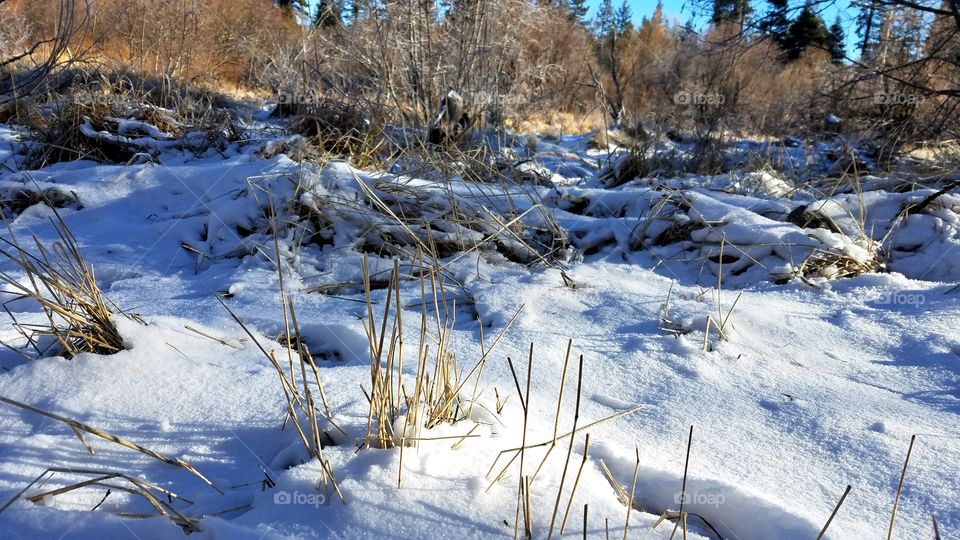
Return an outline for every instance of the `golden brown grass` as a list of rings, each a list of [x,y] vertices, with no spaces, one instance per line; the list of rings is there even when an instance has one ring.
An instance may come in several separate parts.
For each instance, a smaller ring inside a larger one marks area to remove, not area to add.
[[[335,491],[341,502],[346,501],[340,489],[330,461],[324,456],[323,449],[326,443],[332,442],[332,437],[320,426],[320,417],[325,418],[332,427],[345,434],[343,430],[336,424],[323,387],[317,366],[305,343],[301,339],[301,335],[293,301],[286,292],[278,238],[274,235],[274,252],[277,269],[284,333],[283,343],[288,362],[286,372],[274,350],[268,351],[237,315],[218,297],[219,301],[233,319],[244,331],[273,367],[277,373],[286,404],[284,423],[290,422],[309,457],[316,458],[322,469],[318,484]],[[270,199],[271,225],[273,231],[277,232],[272,193]],[[314,395],[312,386],[316,387],[318,396]],[[320,399],[319,407],[315,397]]]
[[[38,339],[46,336],[54,338],[57,348],[55,353],[71,358],[83,352],[93,352],[99,354],[111,354],[124,349],[124,342],[112,319],[120,310],[106,297],[97,284],[92,266],[86,263],[72,234],[56,211],[51,222],[59,239],[46,247],[34,236],[35,255],[19,244],[10,230],[11,239],[1,238],[0,254],[26,275],[22,278],[7,272],[0,272],[0,282],[6,283],[14,297],[12,301],[30,299],[39,304],[48,322],[41,324],[21,323],[13,319],[14,327],[30,344],[39,357],[50,351]]]
[[[366,447],[386,448],[401,447],[401,469],[403,446],[417,446],[424,430],[429,430],[441,423],[453,424],[469,418],[472,407],[479,406],[475,400],[486,361],[503,334],[511,325],[520,310],[487,348],[482,341],[479,358],[470,370],[463,374],[457,357],[450,351],[450,335],[455,322],[456,300],[448,300],[442,270],[421,264],[413,270],[413,275],[403,276],[398,260],[391,271],[382,315],[374,311],[368,262],[365,256],[362,268],[367,310],[363,325],[369,341],[371,383],[370,392],[366,394],[369,404],[366,435],[361,444]],[[416,345],[415,372],[412,382],[403,374],[405,333],[402,317],[404,307],[400,295],[400,281],[412,278],[420,287],[420,314]],[[394,432],[399,418],[403,423],[402,432]]]
[[[599,130],[605,130],[606,120],[602,111],[597,110],[586,113],[574,113],[554,111],[531,113],[515,119],[514,118],[506,119],[504,123],[506,127],[520,133],[531,133],[536,132],[549,139],[556,139],[563,135],[577,135]]]

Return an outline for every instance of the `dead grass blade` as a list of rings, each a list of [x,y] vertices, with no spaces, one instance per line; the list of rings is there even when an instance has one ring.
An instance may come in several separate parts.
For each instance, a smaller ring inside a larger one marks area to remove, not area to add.
[[[170,458],[122,438],[118,437],[99,429],[56,414],[45,411],[11,399],[0,396],[0,401],[42,416],[53,419],[68,425],[76,432],[82,431],[136,451],[167,464],[182,468],[191,473],[222,495],[222,491],[208,479],[192,466],[179,458]],[[84,442],[84,446],[91,452],[92,448]]]

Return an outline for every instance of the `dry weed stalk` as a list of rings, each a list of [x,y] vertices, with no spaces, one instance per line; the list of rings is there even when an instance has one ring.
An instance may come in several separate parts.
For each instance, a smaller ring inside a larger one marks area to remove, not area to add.
[[[277,373],[286,403],[284,426],[288,420],[293,426],[309,457],[317,459],[322,469],[320,483],[325,487],[332,487],[342,502],[345,502],[331,464],[323,455],[323,440],[331,440],[329,434],[320,427],[319,418],[324,417],[335,429],[345,434],[334,421],[320,381],[319,372],[313,359],[306,347],[301,341],[292,299],[281,298],[291,315],[296,338],[287,335],[287,349],[295,345],[298,350],[298,361],[301,371],[300,386],[285,372],[274,351],[268,352],[254,335],[232,310],[218,297],[220,303],[254,343],[274,368]],[[307,364],[310,367],[324,407],[323,412],[318,412],[311,390],[306,369]],[[306,418],[306,431],[300,418],[301,412]]]
[[[692,424],[689,431],[684,470],[680,495],[680,506],[677,512],[677,520],[670,536],[670,540],[672,540],[679,526],[683,524],[683,537],[686,538],[687,531],[686,526],[686,514],[684,511],[684,507],[687,496],[686,487],[692,441],[694,427]]]
[[[561,389],[558,395],[557,406],[557,411],[555,417],[553,440],[541,463],[541,467],[545,463],[556,443],[557,431],[559,420],[560,406],[562,402],[563,389],[566,377],[567,365],[572,344],[572,340],[569,340],[561,380]],[[548,534],[548,540],[552,537],[554,527],[557,513],[573,447],[574,437],[570,437],[563,472],[561,476],[560,485],[558,486],[557,495]],[[573,422],[573,429],[575,432],[579,419],[583,363],[583,356],[581,353],[579,361],[576,404]],[[586,446],[583,454],[586,456]],[[571,503],[573,494],[571,492]],[[561,525],[561,535],[563,528]]]
[[[582,391],[584,357],[580,354],[578,371],[576,402],[572,430],[558,435],[559,414],[570,351],[572,343],[568,341],[567,353],[561,377],[561,391],[559,392],[554,430],[551,439],[539,443],[527,444],[527,414],[530,396],[529,383],[532,372],[533,344],[531,344],[527,376],[527,391],[522,390],[512,360],[508,358],[508,362],[525,418],[523,433],[520,447],[506,449],[499,452],[487,472],[485,477],[490,478],[501,459],[508,454],[512,454],[485,490],[488,491],[503,478],[514,463],[519,460],[517,503],[517,519],[514,532],[516,538],[519,534],[519,522],[522,510],[524,525],[525,538],[533,537],[533,513],[530,504],[535,477],[547,460],[551,452],[559,441],[570,438],[564,467],[553,510],[547,538],[551,538],[556,524],[556,519],[572,453],[573,439],[576,434],[607,421],[638,411],[643,406],[638,406],[609,416],[579,427],[579,414]],[[589,445],[589,435],[585,435],[584,454],[572,488],[561,525],[561,535],[565,528],[584,466],[586,462]],[[547,448],[545,454],[532,477],[524,474],[525,456],[528,451],[536,448]],[[626,493],[622,497],[626,502]]]
[[[722,303],[723,257],[723,250],[726,242],[724,236],[721,240],[717,275],[718,277],[716,295],[716,303],[717,317],[715,320],[712,315],[708,315],[705,326],[703,348],[704,352],[709,352],[709,337],[711,326],[716,329],[721,340],[727,341],[727,337],[724,331],[731,316],[743,293],[738,293],[730,308],[724,314]],[[669,300],[669,291],[668,293],[668,302]]]
[[[826,532],[852,488],[852,485],[847,485],[846,489],[837,503],[834,508],[828,519],[819,533],[816,540],[820,540],[824,536]]]
[[[299,388],[287,375],[273,351],[268,352],[254,335],[232,310],[218,297],[218,300],[273,366],[278,375],[287,405],[284,423],[289,420],[294,427],[309,457],[317,459],[322,469],[320,483],[325,486],[332,486],[343,503],[344,498],[340,490],[330,462],[322,455],[323,437],[330,438],[319,426],[318,415],[315,404],[310,393],[306,375],[301,379],[304,389]],[[320,389],[319,374],[311,357],[305,354],[300,357],[301,369],[305,369],[304,364],[310,364],[315,376],[315,380]],[[306,416],[308,432],[304,430],[299,417],[298,410]],[[333,421],[327,408],[326,414],[322,413],[332,425],[342,432]],[[307,351],[304,345],[300,343],[301,351]]]
[[[502,457],[506,454],[513,454],[513,456],[501,470],[491,483],[486,489],[488,491],[505,476],[509,468],[516,460],[520,455],[521,451],[537,448],[545,447],[554,443],[554,439],[534,444],[529,444],[525,446],[506,449],[499,452],[497,456],[486,474],[488,478]],[[611,420],[634,413],[643,408],[642,404],[629,409],[615,413],[606,417],[560,435],[556,437],[556,441],[563,440],[574,435]]]
[[[904,463],[899,480],[889,523],[887,540],[892,540],[893,534],[894,524],[900,497],[913,447],[917,435],[912,435]]]
[[[565,529],[566,525],[572,506],[573,500],[583,472],[584,468],[589,456],[589,449],[590,437],[588,432],[585,436],[584,445],[584,452],[573,485],[563,519],[561,523],[560,534],[562,535]]]
[[[287,296],[282,265],[272,193],[270,193],[270,217],[273,234],[273,242],[284,329],[284,345],[288,361],[288,371],[284,371],[274,351],[268,352],[236,314],[218,296],[218,300],[264,355],[277,372],[287,406],[284,421],[292,424],[309,457],[317,459],[322,471],[319,485],[332,487],[343,503],[345,498],[339,488],[331,463],[323,456],[324,441],[332,441],[332,437],[319,425],[321,415],[332,426],[345,435],[344,431],[336,424],[324,390],[316,364],[306,345],[302,340],[293,300]],[[310,383],[316,386],[322,407],[319,411]],[[305,430],[299,414],[305,416],[306,428]],[[299,383],[297,377],[297,364],[300,372]],[[296,347],[296,362],[293,352]]]

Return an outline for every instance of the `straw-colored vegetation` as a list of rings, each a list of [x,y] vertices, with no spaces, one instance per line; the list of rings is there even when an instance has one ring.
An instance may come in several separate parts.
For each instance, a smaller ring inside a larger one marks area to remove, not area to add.
[[[60,240],[46,247],[36,237],[32,238],[37,253],[31,253],[13,237],[0,239],[3,243],[0,254],[25,275],[21,277],[8,272],[0,272],[0,280],[8,286],[7,292],[14,297],[6,301],[33,301],[40,305],[47,321],[43,323],[22,323],[14,319],[14,327],[37,356],[58,354],[71,358],[85,351],[108,355],[124,349],[124,342],[113,321],[114,316],[126,316],[100,291],[92,267],[85,262],[75,238],[58,214],[54,211],[55,220],[50,220]],[[14,350],[24,350],[25,346]]]

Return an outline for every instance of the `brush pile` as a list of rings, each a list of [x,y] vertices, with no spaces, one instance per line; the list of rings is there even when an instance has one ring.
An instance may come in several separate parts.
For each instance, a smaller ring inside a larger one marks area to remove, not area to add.
[[[278,232],[291,257],[297,257],[301,262],[313,261],[321,271],[327,265],[317,250],[345,250],[413,263],[421,253],[433,262],[450,261],[470,255],[492,261],[510,261],[524,265],[556,266],[573,256],[568,239],[540,198],[547,189],[529,185],[483,184],[451,178],[432,181],[382,173],[366,173],[341,162],[329,162],[321,168],[305,163],[299,175],[267,175],[249,180],[247,188],[235,192],[220,202],[220,211],[209,217],[196,239],[183,247],[198,255],[198,271],[203,262],[251,255],[269,241],[272,229],[269,200],[276,201]]]
[[[77,160],[89,160],[107,164],[127,164],[137,161],[158,161],[159,155],[168,149],[187,150],[198,154],[214,147],[221,152],[231,144],[243,139],[244,131],[236,114],[214,105],[220,101],[209,95],[200,95],[195,99],[183,89],[145,81],[131,81],[116,73],[111,76],[84,73],[75,75],[77,80],[66,83],[43,99],[34,98],[11,101],[0,117],[6,122],[23,126],[30,135],[21,169],[38,169],[52,164]]]
[[[371,122],[371,116],[357,103],[346,99],[324,98],[311,99],[309,103],[281,103],[274,109],[273,116],[289,117],[288,125],[290,131],[304,137],[300,145],[294,142],[293,155],[299,160],[319,161],[334,158],[348,159],[358,167],[367,168],[382,164],[384,150],[389,146],[380,126]]]
[[[704,281],[711,282],[722,271],[724,285],[744,286],[761,281],[784,283],[796,278],[809,283],[817,279],[835,279],[883,270],[884,266],[879,243],[855,227],[830,229],[815,227],[811,221],[804,226],[789,222],[786,204],[772,199],[738,196],[719,198],[715,192],[702,189],[676,189],[661,185],[618,194],[586,190],[565,194],[568,200],[580,202],[571,208],[590,215],[590,220],[578,219],[571,227],[571,241],[587,255],[623,256],[636,251],[649,252],[660,264],[693,266]],[[606,223],[606,233],[597,223]]]

